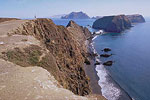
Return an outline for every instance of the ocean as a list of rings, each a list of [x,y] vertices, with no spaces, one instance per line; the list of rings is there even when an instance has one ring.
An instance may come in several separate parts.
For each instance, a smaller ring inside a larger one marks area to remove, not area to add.
[[[107,53],[112,54],[113,54],[110,58],[106,58],[98,57],[96,59],[102,62],[102,63],[106,61],[110,60],[114,61],[114,63],[111,67],[107,66],[100,65],[96,66],[97,75],[98,75],[100,79],[98,82],[101,87],[102,87],[102,94],[109,100],[121,100],[120,97],[122,93],[121,91],[123,90],[127,92],[127,94],[135,100],[150,100],[150,94],[149,96],[150,90],[150,39],[150,18],[146,18],[146,23],[136,24],[134,24],[132,28],[122,33],[110,33],[102,35],[97,36],[93,41],[92,46],[93,44],[93,48],[99,55],[105,53],[101,50],[107,47],[112,49],[112,51]],[[92,25],[95,20],[93,19],[85,19],[87,20],[81,19],[83,20],[74,20],[78,25],[85,26]],[[62,25],[66,26],[68,24],[69,20],[65,19],[53,19],[54,23],[58,25]],[[94,30],[90,28],[89,27],[90,31],[94,31]]]

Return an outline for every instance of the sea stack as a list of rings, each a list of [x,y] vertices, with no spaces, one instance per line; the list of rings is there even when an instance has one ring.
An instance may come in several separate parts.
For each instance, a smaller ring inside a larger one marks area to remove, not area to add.
[[[145,20],[143,16],[139,14],[136,14],[132,15],[127,15],[128,19],[132,22],[130,23],[144,23],[145,21]]]
[[[129,29],[131,27],[131,23],[129,19],[124,15],[119,15],[117,16],[106,16],[99,19],[98,19],[94,22],[92,27],[95,29],[101,29],[105,31],[106,32],[112,32],[119,33],[125,30],[125,29]]]
[[[65,16],[62,16],[61,19],[89,19],[90,18],[85,12],[84,14],[81,10],[81,12],[73,12]]]

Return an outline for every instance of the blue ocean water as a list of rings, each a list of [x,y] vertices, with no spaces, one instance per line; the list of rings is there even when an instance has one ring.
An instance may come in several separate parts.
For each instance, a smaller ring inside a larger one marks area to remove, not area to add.
[[[111,77],[135,100],[150,100],[150,94],[149,96],[150,90],[150,19],[148,18],[147,17],[146,22],[147,23],[137,24],[129,30],[124,31],[126,32],[120,33],[110,33],[103,35],[99,36],[95,39],[94,40],[94,47],[98,53],[98,54],[102,54],[104,52],[100,51],[106,47],[108,47],[112,49],[113,50],[109,53],[115,54],[111,57],[106,59],[107,58],[100,58],[101,61],[104,62],[108,60],[112,60],[115,62],[112,67],[107,67],[103,68],[106,69]],[[82,26],[92,25],[95,20],[93,19],[82,19],[80,20],[74,20],[76,23]],[[66,19],[53,19],[54,23],[58,25],[62,25],[66,26],[70,20]],[[104,70],[100,72],[106,72]],[[101,76],[105,74],[101,73]],[[89,30],[93,31],[92,29]]]
[[[109,73],[112,77],[124,90],[128,92],[128,94],[136,100],[150,100],[150,19],[147,19],[146,23],[139,24],[133,25],[135,26],[125,32],[120,34],[116,33],[111,33],[100,36],[97,37],[94,41],[94,46],[96,50],[99,54],[102,54],[103,52],[101,50],[106,47],[108,47],[112,49],[112,52],[109,53],[115,54],[113,56],[107,59],[101,58],[102,61],[112,60],[115,61],[115,62],[112,67],[106,67],[106,68],[109,72]]]

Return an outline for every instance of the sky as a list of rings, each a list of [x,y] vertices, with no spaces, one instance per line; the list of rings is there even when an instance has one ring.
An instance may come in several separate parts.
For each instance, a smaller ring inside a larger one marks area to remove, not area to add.
[[[0,0],[0,17],[8,17],[27,18],[31,18],[35,16],[35,15],[38,17],[49,17],[55,15],[63,14],[67,14],[74,11],[75,12],[82,11],[88,14],[90,17],[95,16],[117,15],[120,14],[141,14],[145,16],[146,17],[150,16],[150,0]]]

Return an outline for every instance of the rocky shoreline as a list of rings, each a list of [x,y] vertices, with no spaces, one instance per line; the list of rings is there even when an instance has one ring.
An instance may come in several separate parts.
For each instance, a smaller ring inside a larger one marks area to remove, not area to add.
[[[10,71],[5,74],[11,76],[12,71],[8,67],[0,72],[1,76],[0,76],[3,81],[1,84],[6,85],[12,81],[13,81],[13,84],[9,84],[12,88],[7,87],[9,86],[4,86],[4,89],[0,92],[0,97],[4,99],[8,99],[15,100],[21,94],[20,100],[25,100],[28,96],[28,91],[26,90],[18,93],[19,89],[25,88],[26,89],[28,85],[25,84],[30,84],[31,88],[27,89],[32,91],[30,99],[34,99],[35,96],[42,97],[41,100],[48,100],[47,98],[51,96],[55,100],[62,98],[61,97],[57,97],[57,93],[63,91],[59,93],[63,98],[67,98],[71,100],[79,99],[77,100],[92,100],[97,98],[99,100],[105,100],[104,96],[93,94],[91,93],[91,89],[89,83],[89,79],[85,73],[83,66],[86,58],[87,58],[87,49],[83,42],[85,42],[91,35],[87,28],[81,27],[71,20],[67,27],[55,25],[52,20],[48,19],[36,19],[32,20],[18,20],[8,21],[0,23],[0,24],[3,29],[4,30],[0,30],[0,42],[3,42],[3,45],[0,44],[0,58],[2,66],[1,67],[9,66],[11,62],[11,68],[15,70],[15,64],[17,67],[17,71],[13,73],[17,76],[12,78],[8,76],[8,80],[5,80],[5,76],[2,75],[8,70]],[[44,77],[52,76],[53,78],[52,80],[47,78],[43,81],[40,75]],[[10,93],[5,94],[5,91],[11,91],[14,96],[9,97]],[[31,81],[26,81],[25,83],[21,83],[22,80],[33,80]],[[35,75],[32,77],[26,77],[33,74]],[[35,82],[36,86],[29,83]],[[42,95],[39,90],[44,91]],[[30,66],[32,70],[27,70]],[[24,72],[23,74],[20,74],[19,71]],[[33,70],[39,70],[38,73]],[[39,72],[43,70],[43,74]],[[49,82],[53,84],[49,86]],[[48,92],[49,94],[45,91],[51,91],[53,92]],[[17,81],[16,77],[20,78]],[[4,62],[7,64],[3,65],[3,63]],[[54,83],[57,82],[58,86]],[[35,78],[38,81],[34,81]],[[23,84],[23,86],[17,84]],[[68,92],[62,92],[67,90]],[[22,79],[20,77],[24,76]],[[13,80],[9,80],[9,78],[12,79]],[[25,72],[28,71],[28,74]]]
[[[87,44],[87,42],[86,41],[87,48],[88,46],[88,51],[90,54],[89,58],[88,56],[90,63],[90,65],[86,65],[85,63],[85,71],[87,76],[90,77],[91,81],[90,79],[90,86],[92,90],[92,93],[95,94],[102,95],[101,87],[98,83],[99,79],[100,80],[98,76],[97,77],[96,65],[95,65],[97,60],[96,59],[97,56],[101,56],[97,54],[94,54],[92,42],[93,42],[92,38],[93,39],[95,35],[90,37],[93,37],[89,39]],[[117,100],[133,100],[125,90],[114,80],[113,79],[110,75],[108,75],[109,77],[109,82],[115,84],[115,88],[116,87],[121,90],[121,94]],[[105,48],[104,51],[106,52],[111,51],[111,49]],[[111,64],[112,66],[112,63]]]

